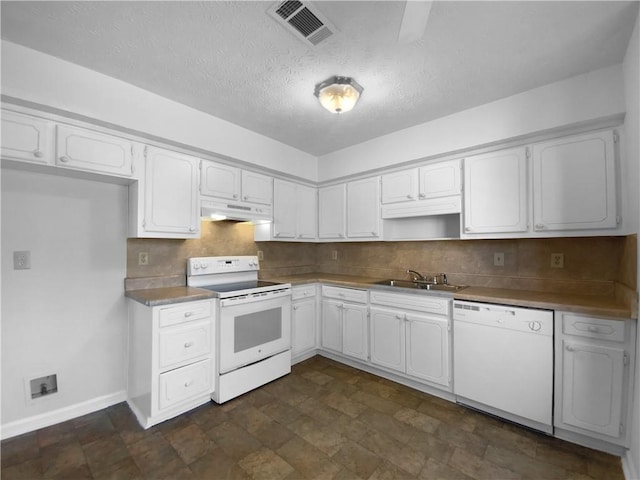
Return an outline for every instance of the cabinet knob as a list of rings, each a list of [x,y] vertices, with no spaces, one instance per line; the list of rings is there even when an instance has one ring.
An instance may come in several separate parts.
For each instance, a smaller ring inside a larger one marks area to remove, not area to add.
[[[344,238],[344,234],[340,233],[338,235],[339,238]]]
[[[419,192],[419,198],[425,198],[426,196],[427,195],[421,192],[420,194]]]
[[[184,348],[189,348],[193,346],[195,344],[191,341],[189,341],[184,343]]]
[[[280,235],[280,232],[276,232],[274,236],[277,237],[281,236]]]
[[[599,328],[595,326],[589,326],[588,329],[589,332],[595,333],[599,333]]]
[[[413,199],[413,196],[409,194],[409,195],[406,196],[408,200],[409,199]]]
[[[249,197],[246,195],[243,197],[243,200],[247,201]]]
[[[185,312],[184,315],[185,318],[191,317],[193,314],[193,312],[192,312],[188,311],[190,312]]]
[[[42,158],[43,157],[43,153],[39,150],[35,150],[33,153],[34,157],[38,158]]]
[[[298,309],[298,305],[294,305],[293,308],[293,310],[297,310]]]
[[[567,351],[571,352],[575,351],[574,350],[573,346],[569,345],[565,345],[567,346],[565,347]]]
[[[378,235],[377,234],[375,231],[373,231],[370,233],[374,236]]]
[[[535,224],[535,229],[537,230],[541,230],[545,228],[545,225],[543,224]]]
[[[190,232],[194,232],[196,231],[196,227],[193,226],[192,225],[189,229]]]
[[[66,156],[61,156],[59,160],[63,163],[68,163],[70,159]]]
[[[233,198],[236,199],[238,198],[238,195],[237,194],[233,194]]]
[[[184,387],[186,388],[190,387],[193,383],[193,380],[190,380],[184,383]]]
[[[471,227],[465,227],[465,231],[468,232],[472,232],[473,230],[473,228]]]

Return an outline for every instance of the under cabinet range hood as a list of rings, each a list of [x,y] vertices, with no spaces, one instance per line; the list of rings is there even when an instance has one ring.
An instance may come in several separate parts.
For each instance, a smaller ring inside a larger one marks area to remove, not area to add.
[[[256,224],[267,223],[272,221],[272,212],[270,206],[236,201],[227,201],[220,199],[214,201],[210,200],[201,199],[201,219],[204,220],[216,221],[227,220],[245,222],[250,222]]]

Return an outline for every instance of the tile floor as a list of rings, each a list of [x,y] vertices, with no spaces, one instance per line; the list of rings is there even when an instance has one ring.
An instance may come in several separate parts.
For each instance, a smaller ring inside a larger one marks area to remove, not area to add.
[[[265,479],[470,479],[623,479],[619,458],[581,447],[526,430],[321,357],[317,356],[293,367],[292,374],[220,406],[211,403],[145,431],[141,429],[125,403],[63,423],[3,441],[1,445],[1,480],[50,478],[61,479]]]

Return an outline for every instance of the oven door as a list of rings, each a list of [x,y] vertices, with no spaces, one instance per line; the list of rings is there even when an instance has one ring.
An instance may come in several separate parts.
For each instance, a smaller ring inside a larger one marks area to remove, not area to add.
[[[286,293],[280,292],[255,298],[235,299],[225,299],[221,301],[219,324],[219,373],[222,374],[290,349],[291,345],[291,292]]]

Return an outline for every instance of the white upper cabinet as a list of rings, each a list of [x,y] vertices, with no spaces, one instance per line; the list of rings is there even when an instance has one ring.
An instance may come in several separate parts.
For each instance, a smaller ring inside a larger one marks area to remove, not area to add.
[[[607,229],[616,228],[617,224],[614,134],[611,130],[561,138],[533,145],[533,193],[534,231],[541,231]]]
[[[321,239],[344,239],[346,235],[346,184],[339,184],[331,186],[319,188],[318,193],[318,237]]]
[[[132,177],[134,173],[133,166],[133,153],[134,143],[126,139],[97,132],[90,130],[63,125],[56,125],[56,157],[55,162],[58,166],[119,176]]]
[[[273,201],[273,178],[265,175],[243,170],[241,175],[242,183],[242,200],[247,202],[271,205]]]
[[[404,202],[417,200],[419,189],[418,185],[419,179],[419,174],[418,169],[413,169],[405,170],[384,175],[381,178],[382,187],[381,198],[381,203],[386,204]]]
[[[132,191],[140,189],[138,197],[138,211],[142,213],[142,217],[137,226],[138,230],[135,236],[142,237],[181,238],[198,238],[200,233],[200,210],[198,189],[199,175],[199,159],[186,155],[154,147],[145,147],[145,172],[144,179]]]
[[[376,238],[380,236],[380,180],[378,176],[357,181],[347,183],[347,236],[350,238]]]
[[[279,179],[274,179],[274,189],[272,239],[308,241],[316,240],[317,236],[317,190],[314,188]],[[256,240],[260,241],[266,238],[256,236]]]
[[[274,179],[274,194],[273,217],[273,237],[276,239],[294,239],[297,235],[297,227],[296,223],[297,213],[296,196],[297,186],[292,182],[278,179]]]
[[[457,159],[456,160],[448,161],[425,166],[419,168],[420,189],[418,195],[419,199],[427,199],[461,194],[461,160]]]
[[[1,151],[3,159],[16,160],[42,164],[53,164],[53,151],[52,147],[53,123],[41,119],[3,110],[2,114],[1,137]]]
[[[316,188],[303,185],[297,185],[295,201],[296,205],[296,226],[297,238],[300,240],[314,240],[317,238],[318,224],[318,196]]]
[[[200,186],[201,194],[211,196],[233,200],[240,200],[241,190],[241,169],[218,163],[206,160],[202,160],[201,167],[201,184]]]
[[[515,232],[524,232],[528,231],[527,210],[527,170],[526,151],[525,146],[468,157],[464,161],[464,234],[508,233]]]
[[[243,170],[239,168],[217,163],[207,160],[202,160],[201,184],[200,186],[201,194],[204,195],[232,200],[271,205],[273,200],[273,181],[272,177],[253,172]]]

